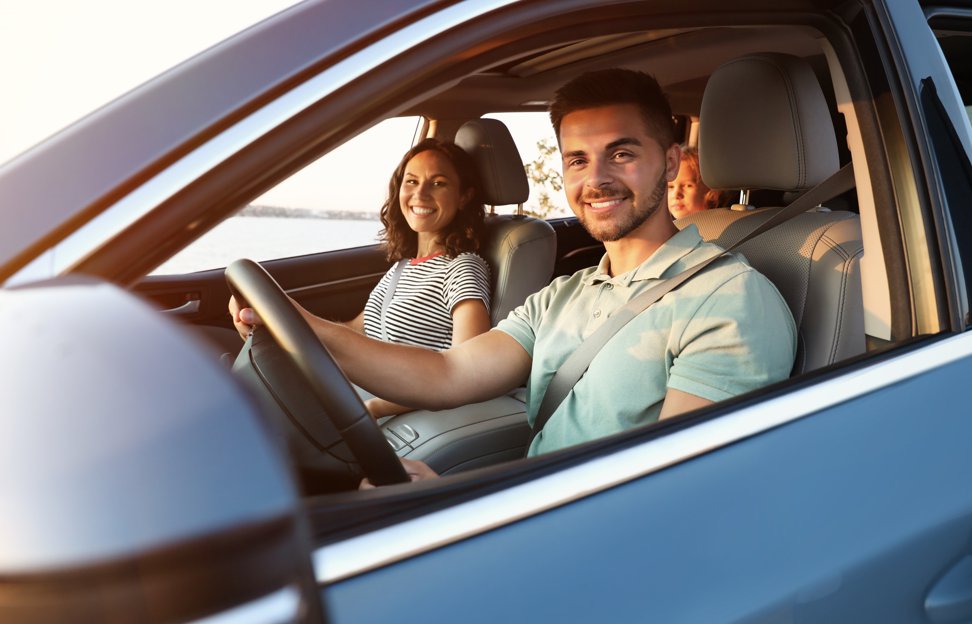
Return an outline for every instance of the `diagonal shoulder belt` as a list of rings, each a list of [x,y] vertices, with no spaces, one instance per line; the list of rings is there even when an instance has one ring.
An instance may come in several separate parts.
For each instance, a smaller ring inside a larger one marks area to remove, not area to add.
[[[380,313],[380,329],[382,340],[388,342],[386,318],[387,312],[390,305],[399,280],[404,269],[409,260],[403,257],[396,265],[387,285],[383,298]]]

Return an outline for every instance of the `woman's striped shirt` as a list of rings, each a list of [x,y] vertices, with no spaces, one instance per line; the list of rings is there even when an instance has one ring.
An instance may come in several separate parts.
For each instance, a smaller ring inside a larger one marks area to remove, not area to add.
[[[451,346],[453,330],[452,310],[459,302],[470,299],[482,300],[489,311],[489,267],[484,259],[473,253],[463,253],[453,258],[441,254],[412,260],[403,269],[386,314],[385,322],[388,341],[420,346],[443,351]],[[394,269],[394,264],[372,291],[364,310],[364,333],[373,338],[382,339],[381,322],[382,302]]]

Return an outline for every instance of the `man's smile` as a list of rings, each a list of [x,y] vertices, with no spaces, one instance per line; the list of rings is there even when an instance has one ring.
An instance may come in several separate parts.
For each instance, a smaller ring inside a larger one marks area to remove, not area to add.
[[[605,210],[613,208],[619,205],[624,202],[626,198],[616,198],[618,199],[601,200],[597,201],[587,202],[589,206],[595,210]]]
[[[594,198],[582,198],[582,200],[585,210],[595,213],[608,213],[620,207],[632,198],[628,195],[621,196]]]

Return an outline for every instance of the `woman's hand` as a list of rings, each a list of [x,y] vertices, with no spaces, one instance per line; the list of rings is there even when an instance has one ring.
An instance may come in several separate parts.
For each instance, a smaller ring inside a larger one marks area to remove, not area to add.
[[[241,307],[232,295],[228,303],[228,311],[233,320],[233,323],[241,337],[244,341],[248,337],[254,326],[262,324],[262,320],[251,307]]]
[[[413,410],[411,408],[382,399],[375,397],[363,401],[372,418],[376,420],[389,416],[401,414]]]
[[[438,477],[439,475],[426,464],[421,461],[400,458],[404,468],[411,481],[419,481]],[[359,486],[359,490],[373,489],[377,486],[372,485],[367,479],[363,479]]]

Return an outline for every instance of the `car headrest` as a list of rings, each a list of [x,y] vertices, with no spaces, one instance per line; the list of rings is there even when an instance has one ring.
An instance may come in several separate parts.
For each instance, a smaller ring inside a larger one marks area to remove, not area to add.
[[[811,68],[804,60],[794,56],[774,53],[762,53],[741,57],[717,68],[706,85],[701,106],[699,146],[701,176],[707,187],[719,189],[765,189],[796,191],[809,189],[838,170],[839,160],[832,118],[819,84]]]
[[[495,206],[521,204],[527,201],[529,194],[529,185],[519,152],[505,124],[498,120],[482,118],[466,122],[455,134],[455,143],[471,155],[476,163],[481,180],[484,186],[483,193],[484,204]]]

